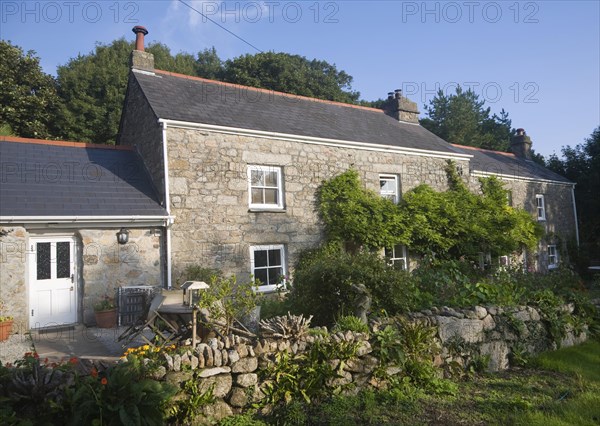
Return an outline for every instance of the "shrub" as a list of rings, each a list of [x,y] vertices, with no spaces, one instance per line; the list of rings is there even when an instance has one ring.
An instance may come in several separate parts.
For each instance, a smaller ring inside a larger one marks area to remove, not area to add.
[[[384,310],[391,314],[409,311],[422,304],[421,299],[422,295],[415,282],[408,273],[389,266],[379,254],[363,250],[355,254],[347,253],[338,243],[330,243],[318,249],[304,252],[296,265],[293,284],[289,297],[292,311],[314,315],[313,323],[320,325],[329,325],[334,323],[336,317],[353,314],[358,300],[361,296],[352,284],[364,284],[372,298],[371,311]]]
[[[368,333],[369,329],[368,325],[361,321],[361,319],[355,316],[350,315],[348,316],[343,316],[338,318],[332,331],[337,332],[341,331],[342,332],[349,331],[361,333]]]

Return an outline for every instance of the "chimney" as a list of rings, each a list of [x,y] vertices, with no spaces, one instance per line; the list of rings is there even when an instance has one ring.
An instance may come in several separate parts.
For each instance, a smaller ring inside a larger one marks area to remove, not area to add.
[[[401,122],[419,124],[419,112],[417,106],[417,104],[402,96],[402,92],[399,88],[393,92],[389,92],[387,100],[384,103],[383,108],[386,114]]]
[[[154,57],[150,52],[145,52],[144,41],[144,37],[148,34],[148,30],[142,26],[135,26],[132,30],[136,35],[136,40],[135,49],[132,53],[130,59],[130,65],[132,69],[136,69],[149,72],[154,72]]]
[[[526,135],[524,128],[519,128],[516,135],[511,138],[510,150],[516,157],[528,160],[532,160],[531,152],[532,142],[530,137]]]

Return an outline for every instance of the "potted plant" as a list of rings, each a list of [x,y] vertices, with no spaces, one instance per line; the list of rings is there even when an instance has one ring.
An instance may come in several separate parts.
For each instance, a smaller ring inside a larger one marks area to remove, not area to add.
[[[13,316],[8,316],[4,315],[5,303],[1,298],[0,301],[0,341],[6,341],[11,334],[14,320]]]
[[[114,299],[106,295],[94,305],[94,309],[96,322],[97,327],[102,328],[112,328],[116,327],[117,323],[117,311]]]

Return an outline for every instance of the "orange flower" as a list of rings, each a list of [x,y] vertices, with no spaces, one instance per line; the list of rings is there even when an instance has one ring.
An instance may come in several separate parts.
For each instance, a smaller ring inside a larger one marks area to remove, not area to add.
[[[95,378],[98,376],[98,372],[96,368],[94,367],[93,366],[90,372],[90,375]]]
[[[106,385],[108,382],[107,378],[105,377],[101,379],[101,383],[102,385]]]
[[[69,362],[72,364],[77,364],[78,362],[78,361],[77,357],[74,357],[70,358]]]

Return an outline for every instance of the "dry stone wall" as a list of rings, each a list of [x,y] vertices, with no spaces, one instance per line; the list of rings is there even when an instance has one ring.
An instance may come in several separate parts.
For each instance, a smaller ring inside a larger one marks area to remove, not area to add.
[[[402,369],[394,365],[382,365],[374,348],[373,334],[394,323],[393,319],[371,321],[371,334],[352,332],[328,333],[324,327],[297,339],[267,337],[252,340],[234,335],[221,338],[211,338],[182,354],[172,355],[164,354],[164,364],[153,373],[156,379],[166,380],[176,385],[196,377],[203,392],[211,389],[216,401],[204,409],[204,415],[216,419],[241,412],[242,408],[265,397],[261,389],[268,380],[263,378],[261,372],[274,362],[278,353],[302,354],[307,352],[316,341],[346,342],[356,344],[355,356],[344,364],[341,374],[327,383],[333,388],[344,386],[351,391],[371,387],[376,388],[385,386],[387,377],[402,374]],[[487,370],[496,371],[508,368],[511,355],[516,351],[533,355],[558,346],[550,337],[548,326],[535,308],[527,306],[513,308],[485,307],[478,306],[472,309],[456,310],[449,308],[435,308],[407,315],[408,320],[422,322],[436,328],[435,338],[442,349],[433,361],[441,370],[453,364],[465,367],[476,360],[487,359]],[[586,332],[577,334],[571,328],[561,342],[561,346],[569,346],[586,341]],[[567,305],[563,309],[571,313],[574,307]],[[340,360],[329,360],[338,365]]]

